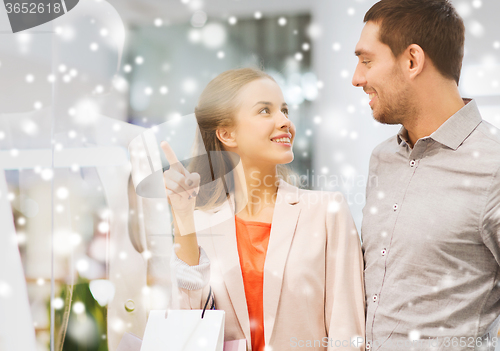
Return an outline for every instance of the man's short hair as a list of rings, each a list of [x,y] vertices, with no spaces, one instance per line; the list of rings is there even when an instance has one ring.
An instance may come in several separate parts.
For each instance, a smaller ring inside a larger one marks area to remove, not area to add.
[[[371,7],[364,17],[364,23],[371,21],[380,24],[379,40],[390,47],[395,57],[399,57],[410,44],[416,44],[420,46],[431,60],[440,73],[447,78],[454,79],[458,85],[462,64],[464,46],[465,28],[462,19],[448,0],[381,0]]]

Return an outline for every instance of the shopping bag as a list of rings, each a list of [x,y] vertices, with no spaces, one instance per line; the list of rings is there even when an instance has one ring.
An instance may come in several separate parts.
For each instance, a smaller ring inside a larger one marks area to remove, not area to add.
[[[141,351],[223,351],[224,331],[224,324],[225,312],[221,310],[208,310],[203,312],[203,310],[152,310],[149,315],[142,344]]]
[[[126,332],[122,337],[116,351],[140,351],[142,340],[132,333]]]
[[[245,351],[247,350],[246,343],[246,339],[238,339],[240,340],[236,340],[228,341],[224,342],[224,346],[223,350],[226,351]]]

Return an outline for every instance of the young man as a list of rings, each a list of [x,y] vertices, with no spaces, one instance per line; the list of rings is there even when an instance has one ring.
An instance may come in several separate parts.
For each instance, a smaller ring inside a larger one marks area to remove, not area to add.
[[[370,164],[370,178],[378,179],[367,186],[367,199],[362,227],[367,307],[366,330],[367,350],[495,350],[500,309],[500,131],[481,119],[475,100],[461,99],[458,88],[464,45],[464,24],[448,0],[381,0],[365,14],[365,26],[355,50],[359,60],[353,79],[353,86],[361,87],[369,96],[374,118],[383,124],[401,124],[402,128],[397,135],[379,145],[373,152]]]

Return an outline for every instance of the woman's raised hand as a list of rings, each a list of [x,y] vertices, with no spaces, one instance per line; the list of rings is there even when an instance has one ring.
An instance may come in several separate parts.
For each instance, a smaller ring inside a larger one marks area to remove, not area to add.
[[[169,169],[163,173],[164,182],[168,199],[177,221],[182,221],[182,219],[192,217],[194,210],[196,201],[196,197],[199,191],[200,183],[200,176],[197,172],[190,173],[178,160],[174,152],[167,141],[162,141],[160,145],[170,165]]]
[[[170,169],[164,172],[163,177],[168,200],[172,208],[175,231],[174,241],[177,246],[176,251],[177,257],[189,265],[197,265],[199,262],[199,250],[196,235],[187,235],[196,233],[194,221],[194,212],[196,197],[199,191],[200,181],[200,177],[198,173],[190,173],[185,168],[178,160],[168,142],[163,141],[160,145],[170,165]]]

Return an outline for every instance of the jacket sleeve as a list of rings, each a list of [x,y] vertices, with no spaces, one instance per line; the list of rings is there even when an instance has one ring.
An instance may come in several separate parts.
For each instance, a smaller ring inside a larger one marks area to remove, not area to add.
[[[171,262],[171,274],[173,281],[174,289],[177,289],[177,294],[174,294],[178,300],[178,304],[174,304],[175,307],[179,307],[181,309],[203,309],[205,303],[207,299],[209,291],[210,269],[210,261],[207,255],[201,246],[199,247],[200,253],[199,265],[191,266],[178,258],[174,250],[173,250]]]
[[[328,329],[328,351],[339,350],[365,350],[364,340],[365,336],[365,299],[363,273],[364,265],[359,236],[346,201],[339,192],[329,194],[328,205],[326,217],[327,241],[326,252],[326,281],[325,322]]]

